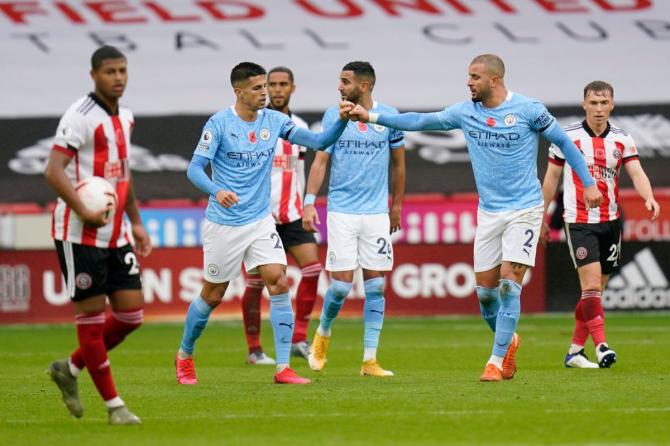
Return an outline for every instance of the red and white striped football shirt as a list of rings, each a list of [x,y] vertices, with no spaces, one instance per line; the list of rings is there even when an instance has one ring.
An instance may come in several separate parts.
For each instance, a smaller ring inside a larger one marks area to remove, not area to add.
[[[271,175],[271,202],[272,212],[280,224],[286,224],[302,218],[303,214],[302,199],[305,185],[304,162],[305,147],[293,144],[288,141],[278,138]],[[294,114],[290,114],[291,119],[298,127],[308,128],[306,122]]]
[[[619,175],[622,164],[630,161],[639,159],[637,148],[631,135],[616,127],[609,124],[602,135],[596,136],[585,121],[568,126],[565,130],[570,138],[580,150],[584,157],[590,172],[603,196],[603,200],[600,207],[587,210],[583,198],[583,184],[577,175],[565,161],[564,155],[558,147],[554,145],[550,146],[549,161],[557,165],[564,167],[563,178],[564,191],[563,195],[564,209],[564,220],[569,223],[597,223],[610,221],[619,218],[620,214],[618,207],[619,181]]]
[[[66,168],[66,174],[73,185],[82,180],[94,176],[103,177],[115,186],[118,197],[117,211],[112,221],[104,227],[98,228],[84,226],[82,222],[59,196],[52,217],[52,237],[57,240],[68,241],[73,243],[104,248],[114,248],[123,246],[129,243],[129,224],[124,216],[130,177],[129,165],[130,147],[130,135],[134,125],[133,113],[125,107],[119,107],[118,114],[112,115],[104,103],[92,93],[77,100],[63,115],[58,126],[53,148],[73,158]]]

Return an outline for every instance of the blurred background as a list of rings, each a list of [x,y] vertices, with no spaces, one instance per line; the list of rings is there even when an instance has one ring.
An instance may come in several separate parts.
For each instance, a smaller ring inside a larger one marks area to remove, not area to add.
[[[647,0],[291,0],[140,1],[116,0],[112,1],[8,1],[0,5],[0,323],[71,321],[71,311],[50,235],[51,211],[56,196],[42,176],[59,117],[74,100],[92,90],[89,55],[102,43],[117,46],[129,59],[129,84],[122,102],[136,113],[131,166],[144,222],[157,249],[141,263],[148,319],[181,317],[202,284],[200,231],[207,199],[186,178],[185,171],[202,128],[209,115],[234,103],[228,72],[240,61],[255,61],[268,69],[281,64],[293,69],[297,86],[290,108],[318,130],[323,110],[339,101],[338,76],[343,65],[352,60],[368,60],[378,73],[373,98],[404,111],[434,111],[469,97],[465,84],[468,64],[479,53],[496,53],[505,60],[507,88],[543,101],[563,125],[582,120],[582,88],[596,78],[613,84],[617,106],[611,121],[632,134],[662,210],[660,219],[653,222],[623,171],[620,195],[625,218],[622,266],[604,294],[605,309],[670,310],[670,88],[666,87],[670,74],[670,2]],[[395,236],[395,268],[387,277],[387,314],[394,315],[478,314],[472,263],[477,197],[463,135],[457,131],[407,133],[407,198],[403,208],[402,231]],[[538,250],[537,266],[528,273],[522,306],[525,312],[571,311],[579,296],[579,284],[558,224],[551,244]],[[234,281],[216,314],[238,315],[244,279]],[[359,282],[345,311],[359,313],[364,298]],[[547,143],[542,141],[538,157],[538,176],[543,177],[547,158]],[[327,186],[316,204],[324,217]],[[289,265],[289,276],[296,285],[300,270]],[[326,274],[320,281],[321,296],[328,287]],[[322,255],[327,240],[321,227]]]

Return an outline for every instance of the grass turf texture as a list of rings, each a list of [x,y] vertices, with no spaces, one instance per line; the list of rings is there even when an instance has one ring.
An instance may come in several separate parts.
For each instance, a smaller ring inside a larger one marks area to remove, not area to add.
[[[197,345],[196,366],[200,382],[197,386],[177,386],[173,362],[182,329],[180,324],[146,324],[110,355],[119,393],[144,424],[138,427],[107,426],[106,412],[87,374],[80,376],[80,391],[85,408],[84,418],[77,420],[67,414],[56,388],[44,373],[51,360],[64,357],[75,344],[74,326],[0,327],[0,391],[0,443],[4,445],[74,444],[191,445],[384,445],[469,444],[539,445],[577,444],[645,445],[670,443],[670,379],[667,371],[670,357],[670,315],[609,314],[606,334],[620,361],[611,369],[584,370],[564,369],[562,361],[571,337],[572,316],[523,317],[519,329],[522,339],[517,359],[520,368],[514,380],[497,383],[477,382],[490,353],[492,334],[479,318],[413,319],[387,319],[383,332],[379,363],[397,373],[395,377],[380,379],[359,376],[362,353],[362,321],[338,320],[334,325],[327,365],[319,375],[310,371],[304,360],[293,358],[293,368],[315,382],[309,386],[281,386],[272,384],[273,367],[244,365],[246,354],[241,322],[211,322]],[[270,326],[264,323],[263,338],[267,353],[273,354]],[[594,359],[593,346],[587,346],[587,354]]]

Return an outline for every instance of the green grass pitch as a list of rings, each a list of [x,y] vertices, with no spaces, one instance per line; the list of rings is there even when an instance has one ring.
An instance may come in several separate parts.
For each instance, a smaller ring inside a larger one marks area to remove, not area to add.
[[[64,357],[75,344],[74,326],[0,327],[0,445],[272,445],[371,445],[670,445],[670,314],[609,314],[606,334],[620,361],[612,369],[584,370],[564,369],[562,361],[572,332],[572,315],[524,316],[520,324],[521,345],[518,355],[519,370],[514,380],[498,383],[478,383],[478,378],[489,355],[492,335],[479,318],[389,319],[385,323],[379,357],[381,365],[395,371],[396,377],[380,379],[359,376],[362,348],[362,321],[346,318],[335,323],[327,367],[319,374],[311,372],[303,360],[293,359],[293,368],[315,382],[309,386],[280,386],[272,384],[272,367],[244,365],[246,350],[240,321],[211,322],[197,346],[196,365],[200,383],[196,386],[177,386],[172,362],[181,334],[181,324],[146,324],[110,355],[119,392],[131,409],[143,419],[142,427],[107,426],[106,413],[87,374],[80,377],[80,390],[86,413],[79,421],[68,415],[53,384],[44,372],[51,360]],[[263,338],[267,353],[273,353],[270,327],[264,322]],[[586,347],[593,357],[593,346]]]

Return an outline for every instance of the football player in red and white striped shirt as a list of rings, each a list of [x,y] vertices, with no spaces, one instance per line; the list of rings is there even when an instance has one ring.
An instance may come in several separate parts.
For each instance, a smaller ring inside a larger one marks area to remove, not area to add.
[[[311,315],[317,296],[318,280],[322,269],[319,261],[317,245],[313,233],[304,230],[302,225],[303,207],[302,199],[305,185],[304,174],[304,155],[307,149],[278,138],[271,176],[271,200],[272,212],[277,224],[276,228],[285,249],[296,261],[302,272],[302,277],[298,287],[296,298],[296,312],[291,351],[294,356],[306,358],[309,352],[306,334]],[[260,300],[264,284],[259,274],[247,276],[247,285],[242,300],[243,318],[249,353],[247,360],[248,364],[269,365],[276,363],[273,359],[264,354],[260,342]],[[295,90],[293,71],[285,67],[276,67],[268,72],[268,91],[270,98],[269,108],[286,113],[298,127],[307,128],[305,121],[290,112],[289,103],[292,94]]]
[[[53,214],[52,232],[68,294],[74,305],[79,348],[67,359],[52,362],[48,372],[61,391],[64,403],[73,416],[82,417],[83,409],[78,394],[77,377],[83,369],[87,369],[107,408],[110,424],[140,424],[140,419],[128,410],[115,388],[107,352],[119,344],[131,332],[138,328],[143,320],[143,297],[136,253],[145,256],[151,252],[151,243],[140,219],[129,171],[130,134],[134,124],[132,112],[118,104],[127,84],[127,60],[119,50],[110,46],[104,46],[92,53],[90,73],[95,85],[95,91],[77,100],[61,118],[45,173],[48,182],[59,195]],[[94,176],[103,177],[115,186],[118,199],[116,215],[107,217],[107,210],[94,212],[86,208],[75,191],[75,183]],[[107,298],[113,307],[110,316],[104,318]],[[130,231],[134,237],[135,249],[130,245]],[[130,221],[124,220],[124,212]]]
[[[559,148],[555,146],[550,146],[549,163],[543,184],[543,192],[546,211],[555,194],[562,172],[564,191],[563,195],[565,230],[570,252],[580,280],[581,296],[575,311],[575,324],[572,341],[565,359],[565,366],[576,368],[608,368],[617,361],[616,354],[607,344],[604,328],[604,315],[601,299],[601,294],[614,268],[618,267],[621,254],[621,223],[618,205],[619,177],[622,164],[630,177],[637,192],[644,200],[653,220],[658,217],[660,208],[654,197],[650,182],[640,163],[637,149],[631,135],[609,123],[609,117],[614,107],[613,87],[604,81],[593,81],[584,88],[583,108],[586,114],[585,120],[567,127],[565,131],[582,153],[603,197],[600,207],[588,209],[582,199],[583,185],[577,176],[567,164]],[[597,363],[589,361],[584,352],[584,345],[590,334],[596,348]],[[548,226],[543,227],[543,239],[547,238]]]

